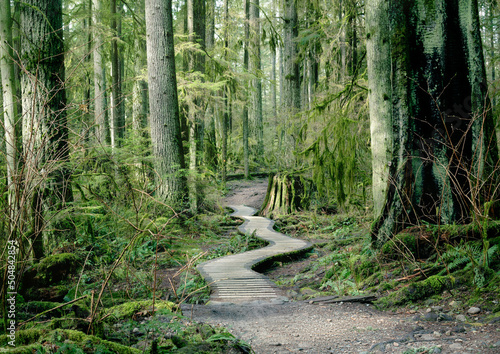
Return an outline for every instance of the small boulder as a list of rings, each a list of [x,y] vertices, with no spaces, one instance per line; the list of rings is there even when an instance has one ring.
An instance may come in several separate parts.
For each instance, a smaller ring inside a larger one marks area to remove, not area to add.
[[[477,307],[471,307],[467,312],[470,314],[477,314],[481,312],[481,309]]]

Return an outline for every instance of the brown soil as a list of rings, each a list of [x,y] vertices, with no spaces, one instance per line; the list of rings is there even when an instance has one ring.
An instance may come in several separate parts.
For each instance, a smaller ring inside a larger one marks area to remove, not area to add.
[[[183,305],[183,313],[194,320],[227,327],[236,337],[250,344],[256,353],[412,353],[415,348],[440,348],[434,353],[500,353],[500,328],[497,323],[480,323],[478,317],[467,316],[470,323],[458,323],[454,321],[427,321],[422,319],[427,313],[426,309],[419,312],[402,310],[398,313],[378,311],[371,305],[352,303],[314,305],[306,301],[292,301],[295,297],[290,289],[284,289],[292,300],[269,302],[259,301],[243,304]],[[229,192],[224,201],[226,205],[241,204],[259,208],[266,192],[267,180],[232,182]],[[286,264],[281,267],[275,268],[266,273],[272,279],[295,276],[313,260],[307,259],[298,262]],[[429,349],[418,353],[432,353]]]
[[[227,193],[223,200],[223,205],[246,205],[258,209],[260,208],[264,200],[267,189],[268,181],[267,179],[258,179],[249,181],[244,180],[240,181],[232,181],[227,183],[228,192]]]

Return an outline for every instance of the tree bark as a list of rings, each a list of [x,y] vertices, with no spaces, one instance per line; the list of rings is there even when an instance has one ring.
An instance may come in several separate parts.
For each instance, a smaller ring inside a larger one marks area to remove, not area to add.
[[[102,56],[103,44],[101,31],[102,21],[102,11],[101,0],[93,0],[93,34],[95,46],[93,53],[94,69],[94,110],[96,129],[95,133],[98,144],[105,145],[108,139],[106,119],[106,98],[105,75],[105,70]]]
[[[215,115],[216,111],[214,102],[208,101],[206,119],[208,121],[205,125],[206,129],[205,129],[203,149],[204,167],[210,170],[216,171],[217,161],[217,146],[215,127]],[[206,27],[206,49],[210,56],[213,52],[215,39],[215,0],[207,0],[206,5],[206,18],[207,22]],[[207,61],[206,70],[207,75],[210,81],[214,82],[215,72],[213,62],[209,60]]]
[[[119,56],[118,39],[119,35],[118,28],[118,18],[120,15],[117,10],[116,0],[110,0],[111,18],[111,29],[113,37],[111,44],[111,75],[112,79],[111,88],[111,109],[110,130],[111,146],[113,150],[119,147],[121,138],[123,138],[121,123],[120,110],[121,91],[120,82],[120,69]]]
[[[277,118],[277,88],[276,67],[277,45],[277,41],[275,38],[270,45],[270,53],[271,69],[270,76],[271,110],[272,123],[275,127],[278,123]],[[276,16],[275,9],[275,0],[271,0],[271,17],[273,20]],[[272,24],[275,25],[275,23]]]
[[[202,140],[199,135],[204,119],[204,111],[200,108],[203,104],[202,97],[196,92],[194,92],[193,104],[189,109],[189,159],[190,157],[188,183],[190,208],[192,213],[196,213],[198,209],[198,183],[197,179],[198,171],[198,157],[201,151],[200,147]],[[205,0],[187,0],[187,23],[189,39],[191,42],[199,44],[201,51],[205,49]],[[196,51],[189,54],[189,71],[204,74],[205,70],[205,56]]]
[[[23,143],[25,180],[26,188],[32,196],[33,244],[34,255],[37,259],[43,256],[42,232],[44,224],[43,210],[59,210],[73,199],[69,172],[65,164],[69,156],[68,135],[66,109],[64,53],[62,18],[62,0],[28,0],[21,7],[21,25],[24,35],[21,52],[23,67],[25,71],[21,81],[23,113]]]
[[[230,107],[229,100],[229,88],[227,83],[223,89],[223,94],[222,96],[224,108],[223,107],[222,122],[222,133],[221,131],[222,138],[221,151],[222,149],[221,164],[221,178],[224,183],[226,182],[227,166],[227,156],[228,134],[229,112]],[[229,33],[228,29],[229,23],[229,11],[228,0],[224,0],[224,58],[227,62],[228,58],[229,42]]]
[[[243,98],[242,123],[243,143],[244,176],[246,180],[250,178],[249,172],[249,123],[248,98],[248,82],[245,82],[245,89],[243,93],[244,97]],[[249,28],[250,12],[250,5],[249,0],[245,0],[244,5],[245,16],[244,27],[245,36],[244,49],[244,53],[243,68],[245,72],[248,72],[249,64],[249,46],[250,32]]]
[[[251,35],[250,46],[250,66],[249,70],[254,76],[252,83],[252,114],[253,126],[257,143],[256,156],[257,161],[261,162],[264,155],[263,124],[262,101],[261,63],[261,58],[260,37],[261,33],[260,26],[259,0],[253,0],[250,2],[249,17],[249,22]]]
[[[374,209],[376,220],[373,229],[373,242],[379,245],[405,226],[423,221],[439,224],[464,223],[484,216],[483,203],[496,198],[498,181],[498,149],[486,89],[486,78],[479,29],[477,0],[443,0],[406,2],[378,0],[371,0],[367,2],[366,21],[372,156]]]
[[[172,0],[146,0],[146,19],[147,53],[148,70],[151,137],[157,177],[157,194],[160,200],[164,201],[177,208],[182,207],[186,193],[186,184],[181,170],[185,167],[181,140],[175,62],[172,10]]]
[[[18,157],[17,146],[18,134],[17,123],[18,119],[16,98],[16,86],[14,68],[12,30],[12,22],[10,4],[10,0],[0,0],[0,63],[2,98],[2,105],[4,124],[6,167],[7,172],[8,206],[8,214],[9,236],[12,236],[15,229],[15,216],[17,213],[16,188],[16,178],[18,171]]]
[[[284,11],[283,15],[284,25],[284,36],[283,65],[284,71],[283,108],[293,114],[295,114],[300,108],[300,80],[299,65],[297,59],[298,53],[296,39],[298,35],[298,24],[296,4],[296,0],[284,0]]]

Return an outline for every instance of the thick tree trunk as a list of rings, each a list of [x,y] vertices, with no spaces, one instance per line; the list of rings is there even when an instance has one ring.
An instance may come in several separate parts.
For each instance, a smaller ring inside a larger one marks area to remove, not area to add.
[[[263,216],[270,217],[284,215],[309,208],[310,200],[311,185],[304,179],[298,176],[283,174],[278,174],[269,177],[268,187],[265,199],[261,208],[259,214]]]
[[[0,62],[2,101],[2,107],[4,122],[3,126],[5,137],[5,150],[7,177],[8,200],[8,213],[9,237],[15,229],[15,216],[17,213],[16,188],[16,178],[18,170],[18,158],[17,145],[18,135],[17,122],[18,120],[16,98],[16,88],[14,70],[12,31],[12,24],[10,4],[10,0],[0,0]]]
[[[483,203],[495,197],[498,180],[498,151],[486,91],[486,80],[479,28],[477,0],[442,0],[409,2],[370,0],[367,4],[367,47],[371,132],[372,137],[374,210],[376,218],[373,230],[374,242],[379,245],[404,226],[422,221],[447,224],[468,222],[475,217],[481,217]]]
[[[71,202],[73,198],[69,172],[64,163],[68,161],[69,152],[66,110],[64,50],[62,23],[62,0],[32,0],[24,2],[21,11],[21,27],[24,34],[21,53],[23,59],[22,64],[25,72],[21,79],[23,110],[23,142],[26,190],[30,192],[32,197],[32,214],[33,226],[32,235],[34,235],[33,246],[35,257],[41,257],[44,248],[34,246],[41,244],[41,234],[43,230],[43,210],[59,210],[64,207],[66,202]]]
[[[185,167],[181,141],[179,115],[176,78],[172,10],[172,0],[146,0],[146,25],[149,92],[151,137],[157,177],[157,194],[159,198],[177,208],[183,206],[186,193],[186,183],[181,171]]]
[[[101,0],[93,0],[93,34],[95,46],[93,53],[94,65],[94,112],[95,118],[97,143],[101,145],[105,145],[108,139],[106,119],[106,99],[105,72],[102,54],[103,48],[103,44],[101,31],[102,21],[102,11]]]

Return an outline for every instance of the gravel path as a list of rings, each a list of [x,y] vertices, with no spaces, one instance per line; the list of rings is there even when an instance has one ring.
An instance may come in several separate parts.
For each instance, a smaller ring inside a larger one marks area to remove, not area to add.
[[[438,322],[414,321],[415,314],[396,314],[378,311],[371,306],[351,303],[322,305],[312,305],[301,302],[255,302],[243,304],[230,304],[183,306],[184,315],[191,315],[194,320],[227,327],[238,338],[250,344],[257,353],[403,353],[413,348],[441,348],[435,352],[447,353],[500,353],[500,334],[498,325],[466,326],[453,322]]]

